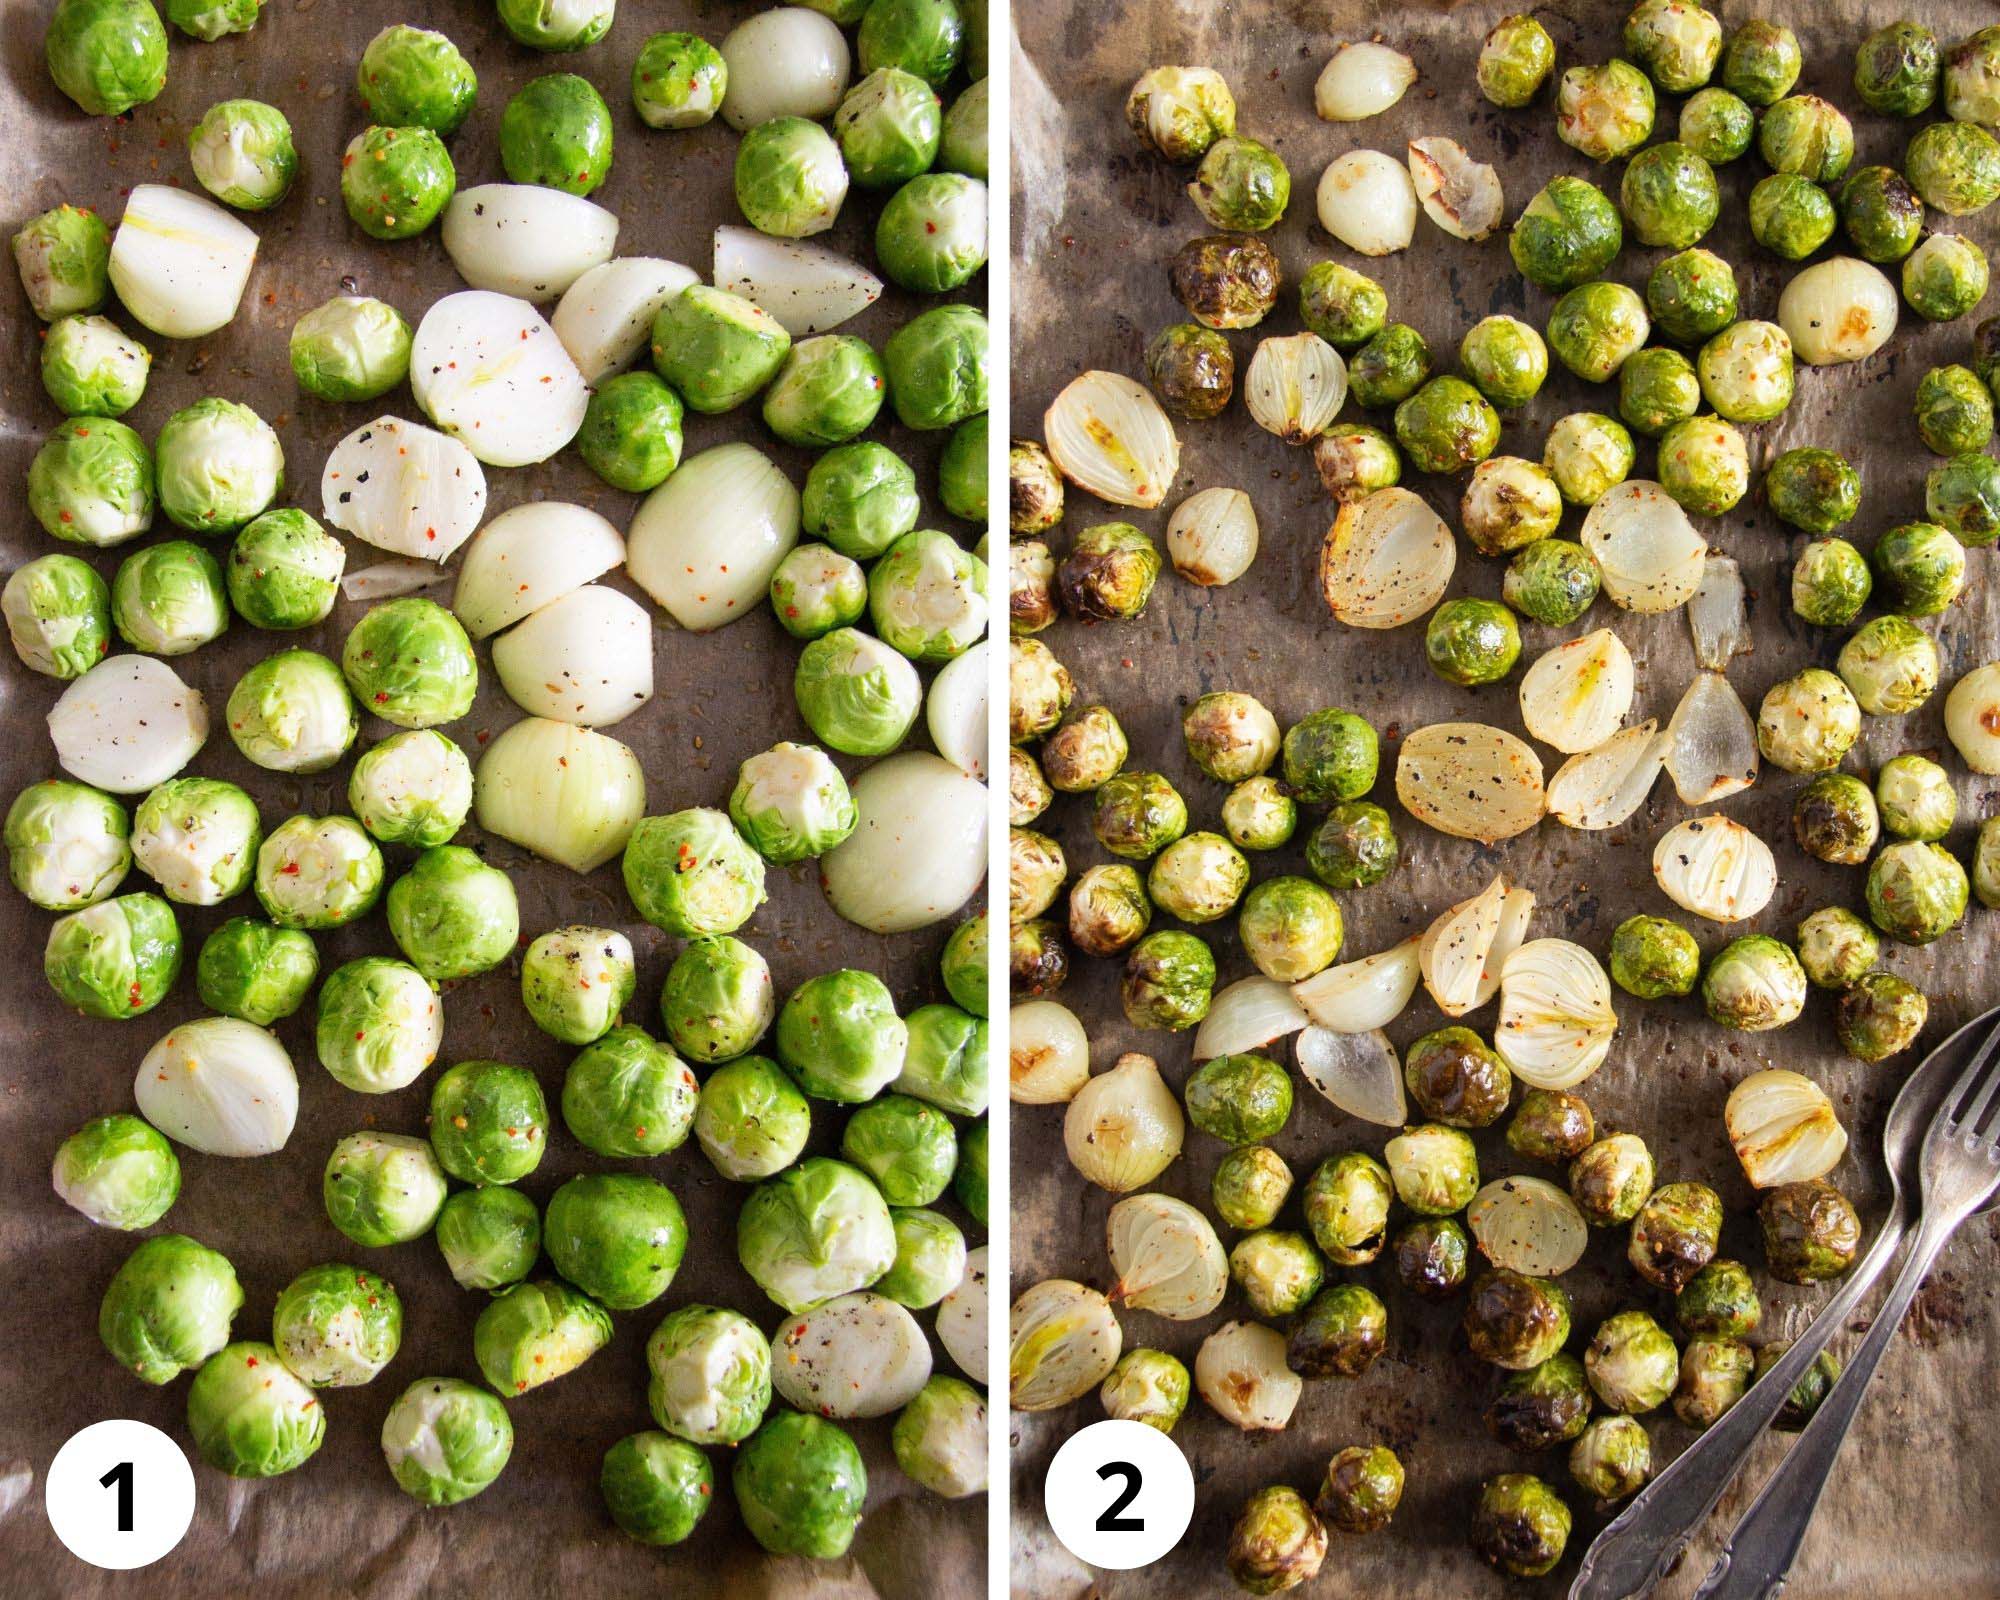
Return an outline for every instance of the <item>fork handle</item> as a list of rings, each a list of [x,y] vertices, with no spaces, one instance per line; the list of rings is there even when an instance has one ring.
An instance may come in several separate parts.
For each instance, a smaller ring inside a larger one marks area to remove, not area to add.
[[[1858,1413],[1867,1388],[1924,1279],[1951,1234],[1957,1218],[1926,1218],[1903,1266],[1852,1361],[1724,1543],[1694,1600],[1774,1600],[1783,1590],[1840,1451]]]

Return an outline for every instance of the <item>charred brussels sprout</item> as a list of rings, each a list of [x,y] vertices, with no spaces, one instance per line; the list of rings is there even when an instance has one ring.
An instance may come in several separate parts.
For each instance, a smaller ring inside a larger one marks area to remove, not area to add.
[[[1914,523],[1891,529],[1879,539],[1871,556],[1874,575],[1887,592],[1897,611],[1906,616],[1923,616],[1941,613],[1956,599],[1966,583],[1966,558],[1964,548],[1949,531],[1933,523]]]
[[[1869,972],[1837,997],[1834,1024],[1842,1045],[1849,1055],[1866,1062],[1881,1061],[1914,1045],[1927,1017],[1927,1000],[1922,992],[1906,980],[1889,972]]]
[[[1060,845],[1050,837],[1027,828],[1010,829],[1009,852],[1009,919],[1016,925],[1040,916],[1054,901],[1067,874],[1067,862]]]
[[[1797,38],[1787,26],[1755,18],[1739,26],[1729,37],[1720,61],[1720,83],[1753,106],[1768,107],[1788,93],[1800,74],[1802,58]]]
[[[1449,1218],[1422,1218],[1405,1225],[1392,1237],[1390,1251],[1399,1283],[1411,1293],[1425,1299],[1443,1299],[1459,1293],[1467,1281],[1471,1251],[1470,1240],[1461,1224]]]
[[[1424,1217],[1447,1216],[1465,1209],[1478,1190],[1480,1174],[1475,1148],[1469,1136],[1457,1128],[1428,1124],[1408,1129],[1390,1140],[1385,1148],[1385,1159],[1398,1198],[1410,1210]]]
[[[1626,221],[1641,244],[1678,249],[1692,246],[1714,225],[1721,205],[1713,168],[1701,155],[1679,142],[1669,141],[1643,150],[1628,163],[1621,183],[1620,200]],[[1831,204],[1826,207],[1826,230],[1832,231]],[[1754,229],[1755,195],[1753,191],[1752,210]]]
[[[1299,982],[1326,967],[1338,956],[1343,938],[1343,919],[1337,900],[1318,884],[1299,876],[1280,876],[1254,886],[1244,900],[1237,931],[1246,952],[1261,973],[1277,982]]]
[[[1594,1419],[1572,1446],[1567,1462],[1572,1479],[1602,1505],[1634,1494],[1651,1475],[1650,1439],[1643,1425],[1630,1416],[1615,1414]]]
[[[1333,807],[1317,827],[1307,845],[1306,860],[1312,874],[1334,889],[1367,888],[1387,877],[1396,865],[1401,850],[1390,815],[1383,807],[1367,801],[1347,801]]]
[[[1829,773],[1818,776],[1799,793],[1793,808],[1793,832],[1801,848],[1816,859],[1844,865],[1859,865],[1866,862],[1880,832],[1879,812],[1873,795],[1865,783],[1849,774]]]
[[[1028,826],[1040,817],[1052,803],[1054,796],[1034,755],[1015,745],[1009,752],[1009,820],[1011,826]]]
[[[1193,1026],[1208,1014],[1217,970],[1209,947],[1197,936],[1175,930],[1161,930],[1142,938],[1129,955],[1121,985],[1121,1003],[1129,1021],[1136,1027],[1157,1027],[1177,1031]]]
[[[1187,190],[1197,209],[1214,228],[1254,234],[1270,228],[1283,216],[1291,194],[1291,178],[1283,160],[1274,150],[1248,137],[1230,136],[1217,140],[1205,153]]]
[[[1395,1452],[1384,1446],[1352,1446],[1342,1449],[1330,1460],[1324,1481],[1315,1502],[1315,1511],[1326,1524],[1348,1534],[1367,1534],[1387,1526],[1400,1502],[1406,1474]]]
[[[1211,1201],[1224,1222],[1239,1229],[1267,1228],[1281,1210],[1292,1189],[1294,1179],[1290,1167],[1279,1153],[1262,1144],[1248,1144],[1231,1149],[1219,1162],[1211,1182]]]
[[[1540,1577],[1561,1562],[1571,1527],[1571,1511],[1551,1486],[1531,1474],[1509,1473],[1483,1482],[1472,1519],[1470,1534],[1473,1547],[1489,1564],[1515,1577]]]
[[[1095,865],[1083,874],[1072,887],[1068,902],[1068,930],[1071,941],[1086,954],[1105,958],[1122,954],[1146,933],[1153,912],[1141,877],[1133,867],[1120,863]]]
[[[1299,284],[1299,310],[1306,327],[1340,349],[1353,349],[1381,331],[1387,320],[1388,298],[1385,290],[1372,278],[1339,262],[1321,261],[1309,268]]]
[[[1926,484],[1926,513],[1930,520],[1944,527],[1965,545],[1984,548],[2000,537],[2000,461],[1980,453],[1955,457],[1928,473]]]
[[[1870,109],[1881,114],[1909,118],[1927,111],[1937,96],[1941,72],[1941,51],[1935,34],[1928,28],[1911,20],[1898,20],[1870,33],[1857,49],[1852,83],[1859,98]]]
[[[1755,136],[1755,113],[1738,95],[1720,87],[1706,87],[1691,96],[1681,107],[1677,131],[1680,141],[1714,167],[1729,164],[1746,154]]]
[[[1862,918],[1843,907],[1828,906],[1809,914],[1800,924],[1797,933],[1799,958],[1810,982],[1818,987],[1840,991],[1859,981],[1874,965],[1879,956],[1879,942]]]
[[[1471,1028],[1451,1026],[1423,1035],[1405,1053],[1404,1076],[1410,1095],[1429,1118],[1455,1128],[1479,1128],[1491,1125],[1503,1115],[1512,1092],[1512,1076],[1503,1060]]]
[[[1494,456],[1478,464],[1461,500],[1461,529],[1482,553],[1499,556],[1552,535],[1560,522],[1563,499],[1560,487],[1550,469],[1516,456]]]
[[[1809,774],[1836,768],[1860,734],[1861,718],[1857,703],[1838,677],[1822,668],[1809,668],[1771,687],[1760,705],[1757,727],[1759,748],[1764,758],[1785,771]]]
[[[1782,1431],[1797,1432],[1805,1427],[1840,1377],[1842,1364],[1831,1352],[1821,1351],[1792,1389],[1772,1425]],[[1768,1369],[1776,1364],[1790,1347],[1792,1340],[1777,1340],[1759,1347],[1755,1353],[1754,1377],[1761,1379]]]
[[[1513,226],[1508,244],[1516,268],[1535,285],[1557,294],[1600,276],[1617,256],[1624,240],[1618,209],[1600,188],[1583,179],[1567,175],[1554,177],[1531,199]]]
[[[1673,1399],[1673,1410],[1682,1423],[1702,1430],[1716,1423],[1748,1390],[1754,1367],[1754,1354],[1748,1346],[1734,1340],[1699,1337],[1689,1342],[1682,1356],[1678,1383]]]
[[[1195,1127],[1234,1146],[1264,1141],[1277,1135],[1289,1120],[1293,1101],[1291,1083],[1284,1069],[1268,1057],[1254,1052],[1219,1057],[1203,1064],[1187,1081],[1184,1093],[1188,1117]]]
[[[1642,1278],[1676,1295],[1691,1277],[1716,1255],[1722,1218],[1721,1201],[1714,1191],[1701,1183],[1677,1182],[1662,1186],[1650,1195],[1634,1217],[1627,1252],[1628,1261]]]
[[[1955,44],[1944,60],[1943,73],[1944,110],[1954,120],[1991,126],[2000,123],[2000,27],[1987,26]]]
[[[2000,196],[2000,141],[1984,128],[1964,121],[1929,124],[1915,135],[1906,148],[1904,166],[1910,182],[1925,203],[1954,217],[1978,213]]]
[[[1837,658],[1837,669],[1863,711],[1875,716],[1902,715],[1922,705],[1936,689],[1940,668],[1935,642],[1904,617],[1891,614],[1873,619],[1850,637]]]
[[[1260,1318],[1282,1318],[1299,1310],[1317,1293],[1325,1278],[1325,1266],[1309,1239],[1301,1234],[1285,1230],[1265,1229],[1249,1234],[1235,1245],[1229,1255],[1230,1276]]]
[[[1516,1372],[1506,1379],[1482,1415],[1487,1430],[1502,1446],[1526,1453],[1536,1453],[1577,1438],[1586,1428],[1594,1401],[1582,1362],[1561,1351],[1536,1366]]]
[[[1738,428],[1711,415],[1700,415],[1670,426],[1659,442],[1658,465],[1661,485],[1671,499],[1698,515],[1717,516],[1739,504],[1749,487],[1748,445]]]
[[[1160,65],[1144,73],[1131,89],[1125,108],[1127,122],[1138,135],[1167,160],[1186,165],[1199,160],[1217,138],[1234,134],[1236,123],[1236,104],[1224,78],[1212,69]]]
[[[1519,14],[1503,18],[1485,37],[1476,62],[1475,79],[1482,94],[1493,104],[1509,110],[1526,106],[1537,96],[1555,66],[1555,47],[1545,27],[1531,15]]]
[[[1502,598],[1510,608],[1545,626],[1564,627],[1581,617],[1596,599],[1601,583],[1601,571],[1595,557],[1576,542],[1550,537],[1531,543],[1513,556],[1503,577]]]
[[[1454,376],[1433,377],[1396,407],[1395,422],[1396,440],[1420,471],[1450,474],[1485,460],[1498,444],[1500,425],[1497,413],[1474,386]]]
[[[1297,1491],[1282,1484],[1259,1489],[1246,1503],[1230,1533],[1225,1558],[1226,1568],[1238,1587],[1251,1595],[1269,1595],[1293,1589],[1318,1575],[1326,1553],[1327,1533],[1317,1515]]]
[[[1632,1310],[1614,1314],[1598,1327],[1585,1351],[1584,1366],[1592,1389],[1609,1410],[1639,1415],[1656,1409],[1670,1398],[1678,1375],[1679,1357],[1673,1339],[1648,1312]]]
[[[1524,405],[1538,393],[1548,373],[1548,349],[1541,335],[1528,324],[1512,316],[1496,315],[1484,318],[1464,334],[1459,351],[1461,364],[1481,392],[1496,406],[1512,408]]]
[[[1303,1191],[1304,1216],[1316,1242],[1331,1262],[1344,1266],[1362,1265],[1377,1258],[1383,1248],[1387,1219],[1394,1192],[1391,1176],[1382,1164],[1362,1151],[1350,1151],[1326,1159],[1314,1170]]]
[[[1948,774],[1937,763],[1919,755],[1907,754],[1890,759],[1876,774],[1876,796],[1884,828],[1895,837],[1931,841],[1944,839],[1956,818],[1957,800]]]
[[[1791,584],[1791,604],[1795,614],[1814,626],[1843,627],[1857,616],[1873,591],[1869,565],[1851,543],[1838,537],[1812,541],[1802,549],[1794,565]]]
[[[1968,312],[1983,298],[1989,284],[1989,267],[1984,251],[1972,241],[1959,234],[1932,233],[1904,260],[1901,274],[1904,300],[1921,316],[1931,322],[1949,321]]]
[[[1708,340],[1702,347],[1696,363],[1704,395],[1716,413],[1732,422],[1747,423],[1769,420],[1786,410],[1794,393],[1794,355],[1790,337],[1777,324],[1752,320],[1737,322]]]
[[[1588,382],[1605,382],[1613,378],[1626,359],[1643,345],[1649,330],[1649,320],[1642,298],[1630,288],[1604,279],[1577,286],[1563,295],[1551,312],[1547,330],[1550,349],[1571,372]]]
[[[1168,409],[1190,420],[1206,420],[1222,413],[1234,392],[1235,364],[1232,349],[1221,333],[1196,323],[1179,323],[1163,329],[1148,346],[1146,358],[1148,378]]]
[[[1188,818],[1186,803],[1170,782],[1160,774],[1125,770],[1106,780],[1095,791],[1092,830],[1097,842],[1112,854],[1131,860],[1148,860],[1185,833]]]
[[[1595,1135],[1594,1119],[1588,1104],[1579,1096],[1568,1091],[1533,1088],[1524,1091],[1506,1130],[1507,1147],[1519,1157],[1565,1166],[1590,1145]]]
[[[1716,1024],[1742,1032],[1763,1032],[1782,1027],[1797,1019],[1805,1004],[1808,982],[1795,954],[1782,941],[1766,935],[1748,935],[1733,940],[1718,953],[1702,976],[1702,995],[1705,1011]]]
[[[1878,165],[1861,168],[1849,176],[1839,191],[1839,212],[1850,241],[1863,259],[1880,264],[1903,259],[1914,249],[1922,232],[1924,205],[1911,184],[1893,168]]]
[[[1781,1281],[1799,1286],[1840,1276],[1852,1265],[1861,1239],[1861,1224],[1854,1208],[1841,1191],[1823,1179],[1784,1184],[1766,1191],[1759,1202],[1758,1219],[1764,1247],[1766,1269]]]
[[[1748,201],[1751,232],[1759,244],[1786,260],[1797,261],[1809,256],[1831,237],[1836,224],[1835,205],[1825,190],[1811,180],[1791,173],[1775,173],[1755,185]]]
[[[1570,1334],[1571,1312],[1568,1294],[1552,1280],[1531,1277],[1509,1269],[1486,1272],[1472,1285],[1463,1317],[1463,1328],[1473,1355],[1510,1371],[1524,1371],[1541,1365],[1562,1350]]]
[[[1225,831],[1233,842],[1243,849],[1274,850],[1288,842],[1296,829],[1298,805],[1278,780],[1267,776],[1260,776],[1236,785],[1222,803],[1221,816]]]
[[[1008,549],[1008,601],[1010,634],[1016,637],[1033,635],[1042,632],[1056,621],[1058,609],[1054,591],[1055,563],[1045,542],[1036,538],[1013,540]]]
[[[1275,304],[1282,280],[1276,255],[1263,240],[1242,233],[1201,236],[1181,247],[1169,261],[1169,278],[1173,293],[1199,325],[1213,329],[1247,328],[1259,324]]]
[[[1568,1177],[1569,1192],[1590,1224],[1600,1227],[1620,1226],[1635,1218],[1654,1188],[1655,1162],[1643,1140],[1635,1134],[1619,1133],[1600,1138],[1585,1149],[1571,1165]]]
[[[1048,532],[1062,521],[1064,496],[1063,480],[1043,446],[1031,439],[1014,439],[1009,446],[1009,529],[1016,536]],[[909,513],[908,527],[901,527],[878,547],[883,549],[894,537],[914,526],[918,512],[913,473],[908,481]],[[816,463],[803,501],[808,529],[815,525],[812,514],[814,478],[820,474],[820,463]],[[909,468],[880,447],[866,443],[843,448],[852,451],[868,450],[887,457],[908,474]]]
[[[1297,1317],[1286,1342],[1286,1363],[1291,1370],[1306,1378],[1360,1377],[1386,1347],[1388,1322],[1385,1304],[1370,1290],[1355,1283],[1339,1283],[1322,1290]]]
[[[1428,621],[1425,634],[1425,655],[1433,671],[1447,682],[1465,687],[1501,682],[1514,667],[1520,652],[1520,636],[1512,612],[1500,602],[1461,596],[1441,604]]]
[[[1189,757],[1201,771],[1220,782],[1235,783],[1264,772],[1279,754],[1280,736],[1277,720],[1257,698],[1241,692],[1221,691],[1203,695],[1182,715],[1182,734]]]
[[[1418,331],[1406,323],[1390,323],[1368,339],[1348,361],[1349,393],[1361,407],[1376,409],[1397,405],[1414,394],[1427,378],[1433,365],[1429,347]]]
[[[1088,527],[1076,536],[1070,552],[1057,569],[1057,583],[1066,609],[1074,616],[1098,620],[1118,620],[1136,617],[1144,610],[1164,561],[1151,537],[1130,523],[1114,522]]]
[[[1671,919],[1639,914],[1622,922],[1614,932],[1609,955],[1610,974],[1620,987],[1637,998],[1652,999],[1686,995],[1692,991],[1700,968],[1700,949],[1694,938],[1686,929]]]
[[[1711,251],[1686,249],[1659,262],[1648,276],[1645,300],[1654,324],[1671,339],[1684,344],[1700,343],[1727,328],[1737,315],[1739,298],[1733,271],[1728,262]]]
[[[1920,437],[1932,453],[1948,457],[1984,451],[1994,432],[1993,395],[1973,371],[1961,365],[1933,368],[1919,381],[1914,402],[1914,413]]]
[[[1309,803],[1358,799],[1373,787],[1378,769],[1379,745],[1375,730],[1357,713],[1330,708],[1313,712],[1286,731],[1282,747],[1284,780],[1299,799]]]
[[[1676,1295],[1675,1314],[1678,1324],[1686,1334],[1728,1340],[1746,1339],[1757,1330],[1761,1320],[1761,1305],[1751,1273],[1740,1261],[1718,1258],[1700,1269]]]
[[[1557,92],[1557,129],[1560,139],[1586,157],[1601,164],[1631,153],[1645,143],[1653,131],[1656,103],[1652,82],[1630,62],[1616,57],[1604,63],[1574,66],[1562,73]]]
[[[1619,370],[1619,414],[1624,421],[1644,436],[1657,438],[1674,425],[1695,417],[1701,402],[1700,385],[1692,363],[1678,351],[1665,347],[1650,347],[1636,351]]]
[[[1051,788],[1068,793],[1085,793],[1097,790],[1120,772],[1129,752],[1129,744],[1120,723],[1108,707],[1090,706],[1048,736],[1041,750],[1041,768]]]
[[[1851,164],[1854,145],[1852,127],[1845,115],[1829,102],[1813,94],[1789,95],[1771,106],[1759,121],[1759,152],[1774,172],[1795,174],[1822,184],[1839,179]]]

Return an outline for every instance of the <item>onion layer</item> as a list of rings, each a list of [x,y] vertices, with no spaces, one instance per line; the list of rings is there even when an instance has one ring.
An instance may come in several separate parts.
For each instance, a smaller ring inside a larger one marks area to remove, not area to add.
[[[1742,825],[1718,813],[1681,822],[1661,837],[1653,854],[1653,871],[1661,890],[1683,909],[1717,922],[1726,923],[1752,918],[1767,905],[1777,885],[1776,863],[1768,845]]]
[[[1064,476],[1088,492],[1114,504],[1150,508],[1162,504],[1178,469],[1180,445],[1171,421],[1147,389],[1122,374],[1094,370],[1083,373],[1060,392],[1044,416],[1044,435],[1049,453]]]
[[[1444,833],[1490,844],[1526,831],[1539,821],[1546,807],[1542,767],[1533,750],[1510,732],[1481,724],[1445,723],[1418,728],[1405,739],[1396,762],[1397,798],[1413,816]]]
[[[1540,939],[1521,945],[1508,960],[1500,981],[1501,1007],[1494,1047],[1516,1076],[1533,1087],[1555,1090],[1569,1089],[1588,1078],[1603,1063],[1618,1028],[1608,978],[1594,956],[1585,948],[1564,939]]]
[[[1839,1163],[1849,1140],[1824,1089],[1795,1071],[1768,1069],[1751,1074],[1734,1087],[1724,1109],[1729,1139],[1749,1182],[1760,1189],[1822,1177]]]
[[[1450,528],[1417,494],[1399,487],[1388,487],[1341,506],[1323,544],[1319,573],[1322,593],[1335,619],[1356,627],[1388,630],[1428,614],[1444,595],[1455,569],[1456,549]]]

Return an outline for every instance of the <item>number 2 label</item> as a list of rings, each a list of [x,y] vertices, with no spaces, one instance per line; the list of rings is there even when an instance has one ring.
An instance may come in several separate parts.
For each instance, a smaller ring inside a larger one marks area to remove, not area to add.
[[[1186,1459],[1167,1435],[1136,1421],[1111,1420],[1092,1424],[1065,1441],[1052,1459],[1044,1487],[1045,1508],[1051,1528],[1069,1552],[1091,1566],[1109,1570],[1128,1570],[1149,1566],[1174,1549],[1190,1525],[1194,1504],[1193,1474]]]

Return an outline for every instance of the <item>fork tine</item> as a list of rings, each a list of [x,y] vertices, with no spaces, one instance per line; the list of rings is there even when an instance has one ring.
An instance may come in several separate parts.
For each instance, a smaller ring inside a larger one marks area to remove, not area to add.
[[[1954,1086],[1948,1103],[1955,1107],[1946,1120],[1954,1130],[1975,1131],[1989,1108],[2000,1085],[2000,1062],[1995,1061],[1996,1050],[2000,1050],[2000,1026],[1996,1026],[1987,1036]],[[1971,1096],[1973,1103],[1962,1111],[1955,1109]]]

